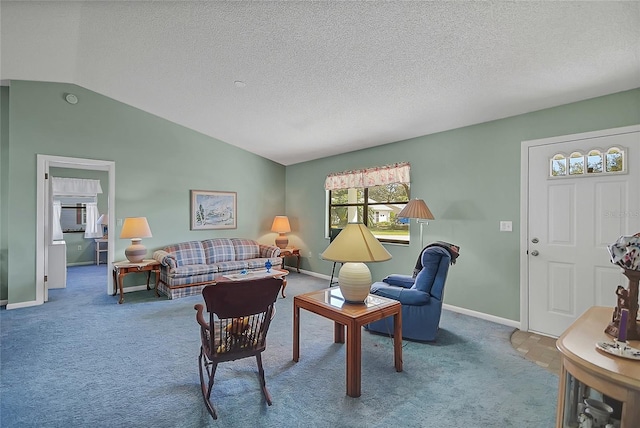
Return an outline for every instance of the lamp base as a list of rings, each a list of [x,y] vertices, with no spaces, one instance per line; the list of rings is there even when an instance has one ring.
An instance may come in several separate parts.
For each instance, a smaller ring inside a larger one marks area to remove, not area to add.
[[[142,239],[136,238],[132,239],[132,244],[125,249],[125,255],[128,260],[132,263],[138,263],[143,261],[147,253],[146,247],[140,243]]]
[[[278,237],[277,237],[275,241],[275,245],[281,249],[285,249],[288,245],[288,238],[282,233],[280,233]]]
[[[338,278],[339,287],[345,300],[352,303],[363,303],[369,294],[372,282],[371,278],[371,274],[366,264],[349,262],[343,264],[340,270]]]

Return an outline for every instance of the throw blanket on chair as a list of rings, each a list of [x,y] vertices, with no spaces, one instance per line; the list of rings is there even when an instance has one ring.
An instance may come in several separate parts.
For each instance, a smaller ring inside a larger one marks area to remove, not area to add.
[[[417,262],[413,271],[413,278],[416,278],[417,275],[423,268],[421,259],[423,251],[430,247],[437,246],[441,247],[445,249],[450,253],[451,257],[451,264],[455,264],[457,259],[459,255],[460,247],[454,244],[449,243],[442,241],[436,241],[429,244],[424,248],[420,252],[418,257]]]

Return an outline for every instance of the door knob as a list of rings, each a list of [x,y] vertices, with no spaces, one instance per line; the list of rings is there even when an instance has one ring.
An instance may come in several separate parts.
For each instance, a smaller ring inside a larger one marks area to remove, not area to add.
[[[539,242],[538,238],[533,238],[531,242],[535,244],[537,244]]]
[[[538,256],[539,254],[540,253],[536,250],[533,250],[531,253],[532,256]]]

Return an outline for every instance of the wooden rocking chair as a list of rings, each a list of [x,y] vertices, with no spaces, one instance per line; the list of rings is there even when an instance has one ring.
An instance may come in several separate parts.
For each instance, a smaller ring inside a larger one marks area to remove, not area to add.
[[[193,308],[197,310],[196,318],[201,330],[201,348],[199,358],[199,370],[202,393],[207,409],[214,419],[218,418],[210,398],[214,383],[214,378],[218,363],[256,356],[260,382],[264,396],[268,405],[272,404],[271,396],[267,390],[261,356],[266,347],[266,338],[272,317],[275,313],[275,302],[284,280],[269,277],[245,281],[220,282],[216,284],[206,286],[202,291],[203,296],[209,316],[209,323],[205,320],[203,304],[196,304]],[[208,380],[203,376],[206,370]]]

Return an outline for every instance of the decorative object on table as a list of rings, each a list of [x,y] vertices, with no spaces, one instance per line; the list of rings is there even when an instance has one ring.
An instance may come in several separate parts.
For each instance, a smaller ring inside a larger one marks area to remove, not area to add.
[[[640,233],[628,236],[622,236],[614,243],[607,247],[610,254],[611,262],[618,265],[623,269],[623,274],[629,279],[629,285],[627,289],[619,285],[615,293],[618,295],[618,303],[613,313],[612,320],[606,328],[604,332],[614,337],[619,337],[620,334],[619,329],[621,314],[624,309],[628,309],[628,319],[626,335],[626,339],[633,340],[640,340],[640,326],[636,321],[638,313],[638,288],[640,280]]]
[[[108,223],[109,219],[108,214],[103,214],[97,219],[97,224],[101,225],[103,229],[103,239],[108,239]]]
[[[190,226],[192,230],[219,229],[237,229],[236,215],[237,209],[237,196],[236,192],[213,191],[191,190]]]
[[[338,276],[338,284],[345,301],[362,303],[369,294],[371,283],[372,285],[371,274],[365,263],[386,261],[392,258],[391,254],[385,249],[364,224],[360,223],[349,223],[331,243],[321,255],[322,259],[343,263]]]
[[[267,272],[269,273],[272,266],[272,264],[268,259],[265,263],[265,267]]]
[[[275,243],[280,249],[285,249],[288,244],[288,238],[283,234],[291,231],[290,224],[287,216],[275,216],[272,224],[271,231],[279,233],[278,237],[276,238]]]
[[[134,217],[130,218],[125,218],[122,230],[120,236],[121,239],[131,239],[131,245],[125,249],[125,255],[130,262],[137,263],[142,262],[147,252],[146,247],[141,244],[141,239],[152,237],[151,231],[147,221],[146,217]]]
[[[629,359],[634,360],[640,360],[640,349],[634,348],[629,346],[627,342],[622,343],[622,342],[617,341],[615,342],[597,342],[596,345],[597,348],[611,355]]]
[[[591,417],[592,425],[590,425],[594,428],[604,428],[607,423],[608,423],[612,413],[613,413],[613,408],[607,404],[601,401],[590,398],[586,398],[584,401],[585,406],[584,413]]]
[[[435,219],[432,213],[424,201],[424,200],[415,198],[409,201],[396,217],[401,218],[410,218],[417,219],[417,222],[420,226],[420,248],[423,248],[423,224],[428,224],[427,220],[431,220]]]

